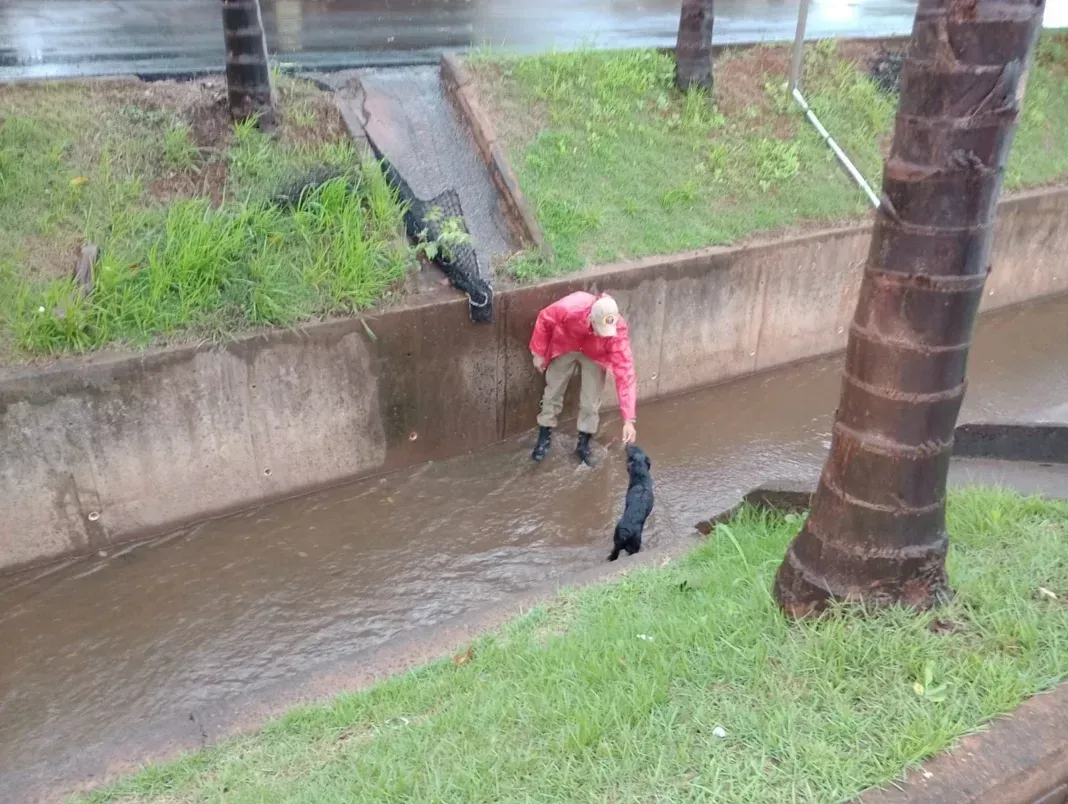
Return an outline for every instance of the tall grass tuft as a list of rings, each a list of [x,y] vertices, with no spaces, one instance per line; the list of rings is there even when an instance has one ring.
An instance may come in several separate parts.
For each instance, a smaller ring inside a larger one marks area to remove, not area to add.
[[[189,330],[217,336],[253,325],[288,325],[305,318],[366,308],[403,279],[411,254],[398,234],[402,208],[375,164],[360,169],[352,178],[340,177],[305,192],[295,209],[289,210],[258,200],[235,201],[216,209],[204,199],[177,202],[164,211],[145,212],[126,221],[105,246],[92,297],[84,298],[72,279],[61,279],[22,287],[15,305],[13,326],[18,346],[34,353],[84,352],[116,341],[142,347],[156,338]]]
[[[275,136],[267,136],[249,122],[230,129],[205,126],[193,133],[189,109],[176,107],[166,84],[149,94],[141,84],[117,82],[89,89],[74,82],[0,86],[0,362],[17,362],[36,355],[89,351],[108,344],[146,345],[164,339],[224,337],[253,325],[286,325],[361,308],[377,302],[399,282],[415,256],[402,237],[402,205],[374,162],[364,164],[336,118],[336,109],[306,84],[280,77],[280,93],[290,112]],[[88,241],[101,247],[92,297],[85,299],[70,278],[78,247]],[[290,204],[275,204],[282,190],[298,188]],[[340,181],[317,189],[334,176]]]

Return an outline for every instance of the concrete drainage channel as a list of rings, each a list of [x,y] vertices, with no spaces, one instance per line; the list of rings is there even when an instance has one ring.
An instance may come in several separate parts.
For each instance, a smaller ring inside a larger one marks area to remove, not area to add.
[[[639,437],[656,461],[658,506],[649,525],[647,550],[614,566],[604,562],[626,479],[617,444],[607,443],[607,459],[596,472],[575,466],[563,438],[542,467],[531,466],[527,437],[518,437],[473,454],[419,466],[197,525],[144,542],[108,546],[105,554],[0,579],[0,640],[5,657],[0,728],[0,801],[56,800],[59,793],[115,767],[188,749],[256,725],[286,706],[358,687],[448,652],[480,630],[495,626],[565,584],[599,581],[640,564],[657,565],[694,545],[693,524],[731,506],[747,491],[770,477],[784,477],[803,491],[815,482],[828,445],[830,417],[839,393],[840,358],[834,356],[643,405]],[[967,421],[1045,413],[1068,399],[1068,301],[993,314],[981,322],[972,355],[971,384],[963,415]],[[618,418],[606,417],[602,436],[607,442],[618,430]]]
[[[526,348],[537,313],[545,305],[574,290],[611,291],[629,318],[641,403],[842,349],[871,235],[869,226],[855,225],[685,253],[603,265],[535,285],[497,289],[490,309],[473,284],[467,298],[442,287],[444,276],[428,265],[403,300],[360,318],[311,323],[295,329],[251,332],[223,345],[186,345],[56,364],[42,369],[0,368],[0,435],[9,472],[0,473],[0,517],[10,525],[0,536],[0,572],[85,554],[265,502],[478,449],[518,434],[532,425],[541,389]],[[446,59],[440,68],[365,71],[309,76],[335,92],[341,112],[355,136],[367,133],[417,198],[430,201],[452,191],[473,235],[481,282],[489,280],[495,260],[523,239],[537,243],[536,220],[522,213],[523,198],[487,119],[479,114],[475,87]],[[1000,203],[984,310],[1068,292],[1068,276],[1058,258],[1068,243],[1068,188],[1049,188],[1018,195]],[[606,409],[616,402],[611,382],[606,390]],[[53,434],[45,450],[32,436]]]

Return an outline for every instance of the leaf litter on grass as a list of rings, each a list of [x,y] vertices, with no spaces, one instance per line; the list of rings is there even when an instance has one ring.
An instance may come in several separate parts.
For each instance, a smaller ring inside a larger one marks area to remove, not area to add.
[[[957,596],[936,612],[840,608],[817,620],[791,624],[778,612],[768,590],[799,520],[747,508],[682,559],[660,568],[639,568],[615,581],[571,591],[475,641],[469,650],[358,692],[342,695],[329,704],[299,708],[264,729],[146,771],[80,800],[91,802],[201,801],[358,802],[524,801],[557,802],[719,801],[752,803],[844,800],[890,780],[1033,695],[1068,677],[1068,609],[1035,591],[1068,588],[1068,505],[997,491],[968,490],[951,495],[949,570]],[[936,621],[952,621],[953,630],[931,628]]]

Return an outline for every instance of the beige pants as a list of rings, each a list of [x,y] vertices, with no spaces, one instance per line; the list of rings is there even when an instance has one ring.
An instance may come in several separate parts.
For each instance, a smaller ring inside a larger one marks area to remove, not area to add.
[[[545,372],[545,388],[537,423],[544,427],[555,427],[563,406],[566,389],[577,368],[581,372],[578,431],[596,435],[599,423],[599,412],[606,375],[605,369],[580,352],[571,352],[558,357],[549,363]]]

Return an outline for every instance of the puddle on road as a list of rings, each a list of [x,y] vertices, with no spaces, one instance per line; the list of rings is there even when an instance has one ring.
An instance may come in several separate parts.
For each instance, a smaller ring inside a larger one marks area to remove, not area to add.
[[[89,747],[107,746],[165,719],[301,677],[312,668],[376,647],[413,628],[434,624],[605,561],[627,482],[618,440],[619,418],[609,417],[602,426],[602,440],[614,439],[605,463],[597,471],[579,467],[570,455],[574,433],[561,433],[546,464],[533,466],[526,440],[502,444],[482,452],[319,493],[201,525],[142,544],[116,548],[111,555],[0,580],[0,796],[33,780],[51,777]],[[648,542],[652,547],[694,538],[693,525],[766,478],[815,479],[829,443],[830,417],[838,398],[839,356],[781,370],[641,407],[638,442],[651,454],[658,498]],[[978,334],[963,417],[974,420],[1057,409],[1068,397],[1068,299],[986,318]]]

